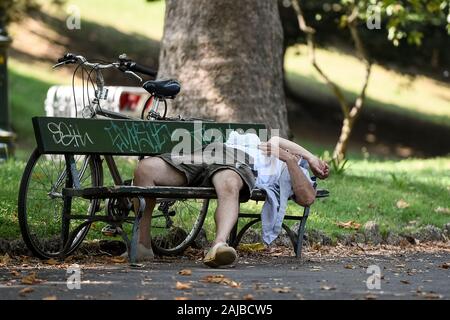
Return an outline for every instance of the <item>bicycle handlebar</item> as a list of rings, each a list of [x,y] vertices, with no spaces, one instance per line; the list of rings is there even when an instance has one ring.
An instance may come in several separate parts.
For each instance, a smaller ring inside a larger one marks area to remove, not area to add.
[[[149,68],[142,65],[140,65],[134,62],[133,62],[128,66],[128,70],[136,72],[153,77],[155,77],[157,76],[157,72]]]
[[[139,64],[127,58],[128,57],[124,54],[120,56],[118,62],[115,62],[107,64],[97,63],[93,63],[89,62],[86,58],[80,55],[76,55],[72,53],[67,53],[62,57],[58,59],[58,63],[53,67],[55,68],[62,65],[69,64],[73,64],[78,62],[88,67],[99,69],[116,68],[123,72],[135,72],[143,74],[152,77],[157,77],[157,72],[152,69],[145,66]]]

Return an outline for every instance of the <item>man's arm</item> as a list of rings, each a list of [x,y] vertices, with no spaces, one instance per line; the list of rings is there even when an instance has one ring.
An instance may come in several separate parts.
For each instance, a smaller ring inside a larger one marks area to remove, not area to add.
[[[262,150],[262,152],[268,155],[273,155],[277,156],[280,160],[285,162],[287,166],[291,180],[292,186],[294,192],[295,198],[295,202],[302,206],[310,206],[314,201],[317,193],[304,173],[300,168],[298,164],[300,157],[290,152],[285,149],[277,147],[275,145],[267,143],[268,144],[262,144],[258,147]]]
[[[267,143],[277,146],[281,149],[287,150],[291,153],[303,157],[309,164],[311,169],[315,175],[321,179],[326,179],[329,175],[329,167],[326,162],[321,160],[310,152],[301,146],[293,142],[283,138],[279,137],[272,137]]]

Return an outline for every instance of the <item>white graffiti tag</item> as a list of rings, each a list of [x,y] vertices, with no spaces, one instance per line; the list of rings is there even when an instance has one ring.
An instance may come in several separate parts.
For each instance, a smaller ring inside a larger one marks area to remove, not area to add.
[[[59,144],[65,147],[70,146],[77,147],[81,147],[79,146],[86,147],[87,143],[94,144],[92,140],[86,131],[83,135],[80,131],[77,126],[69,125],[63,122],[56,123],[50,122],[47,126],[49,131],[53,134],[52,138],[56,144]]]

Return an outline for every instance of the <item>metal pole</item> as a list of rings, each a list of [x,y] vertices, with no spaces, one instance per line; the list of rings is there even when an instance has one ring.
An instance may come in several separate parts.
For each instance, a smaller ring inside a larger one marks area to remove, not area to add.
[[[10,114],[9,104],[8,87],[7,60],[7,52],[11,42],[11,40],[8,36],[5,24],[4,23],[4,11],[0,9],[0,162],[8,158],[13,152],[13,143],[16,135],[11,131]]]

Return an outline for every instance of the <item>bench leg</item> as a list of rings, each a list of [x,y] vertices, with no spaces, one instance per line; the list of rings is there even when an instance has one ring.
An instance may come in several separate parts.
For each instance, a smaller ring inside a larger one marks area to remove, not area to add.
[[[232,229],[230,233],[228,244],[231,246],[235,247],[236,239],[237,238],[238,222],[236,222],[236,223]]]
[[[130,263],[134,265],[137,261],[137,251],[139,235],[139,229],[140,221],[144,212],[146,204],[144,198],[140,197],[137,199],[139,200],[139,204],[135,220],[133,227],[133,231],[130,248],[129,249],[129,255]]]
[[[297,258],[301,258],[303,241],[305,230],[306,223],[309,213],[310,208],[308,207],[307,206],[304,210],[304,213],[301,221],[299,226],[298,233],[297,241],[296,245],[295,252]]]

